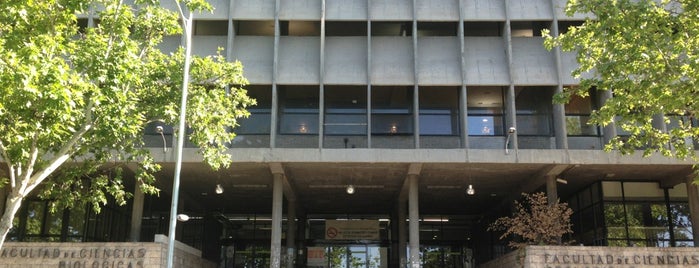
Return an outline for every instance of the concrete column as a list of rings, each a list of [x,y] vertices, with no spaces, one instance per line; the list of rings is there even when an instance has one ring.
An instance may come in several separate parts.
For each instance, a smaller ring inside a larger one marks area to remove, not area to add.
[[[605,144],[609,143],[610,140],[616,136],[617,136],[616,126],[614,122],[612,122],[603,128],[603,143]],[[612,94],[611,90],[602,90],[600,96],[600,108],[608,99],[612,98]]]
[[[130,236],[130,242],[139,242],[142,223],[144,202],[144,194],[140,187],[141,183],[136,181],[133,197],[133,202],[131,215]]]
[[[421,267],[421,263],[419,253],[420,253],[419,248],[420,243],[419,238],[419,213],[418,190],[418,176],[414,174],[408,174],[409,186],[409,196],[408,200],[409,206],[409,236],[410,268],[417,268]]]
[[[509,148],[511,148],[517,153],[518,145],[517,133],[507,134],[510,127],[517,128],[516,121],[515,91],[514,81],[513,60],[511,25],[509,10],[509,0],[504,0],[506,15],[506,19],[504,27],[506,48],[506,52],[509,74],[510,83],[506,94],[505,103],[506,115],[505,120],[506,124],[505,128],[506,141],[509,137]],[[504,146],[508,146],[507,142]]]
[[[296,236],[297,232],[296,215],[296,202],[288,202],[287,221],[286,243],[287,249],[287,263],[286,268],[293,268],[295,263],[296,253]]]
[[[556,149],[568,149],[567,130],[565,116],[565,108],[563,104],[553,104],[553,121],[556,143]],[[560,47],[556,46],[553,51],[557,75],[557,79],[558,83],[554,93],[559,95],[563,90],[563,76],[561,60],[561,51]],[[557,0],[552,0],[551,3],[553,18],[551,26],[551,34],[558,37],[559,33],[557,11]]]
[[[406,267],[407,261],[407,257],[406,246],[407,242],[406,235],[407,234],[406,229],[406,202],[399,200],[397,204],[397,217],[398,247],[397,247],[399,262],[400,267]]]
[[[546,176],[546,188],[548,204],[551,205],[557,203],[558,199],[557,190],[557,185],[556,176],[548,175],[550,176]]]
[[[320,28],[320,38],[319,73],[319,95],[318,134],[318,148],[323,148],[324,132],[324,117],[325,105],[324,90],[325,68],[324,69],[325,61],[325,26],[326,4],[326,0],[321,0]]]
[[[274,27],[274,36],[273,55],[272,88],[272,101],[270,119],[270,148],[276,148],[277,131],[276,124],[277,126],[278,104],[278,92],[277,88],[278,68],[280,33],[279,11],[280,7],[280,0],[275,0]]]
[[[690,213],[690,217],[692,224],[692,232],[694,244],[695,247],[699,247],[699,190],[697,189],[697,185],[693,184],[694,176],[686,176],[686,184]]]
[[[270,268],[280,268],[281,264],[281,259],[282,219],[283,197],[283,174],[277,173],[273,175],[273,191],[272,216],[270,258]]]

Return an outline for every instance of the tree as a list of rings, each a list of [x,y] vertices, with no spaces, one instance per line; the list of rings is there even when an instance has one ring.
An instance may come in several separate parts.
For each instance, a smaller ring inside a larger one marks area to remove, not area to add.
[[[574,77],[581,78],[579,86],[566,89],[556,97],[556,101],[564,103],[573,95],[587,97],[591,89],[612,91],[612,95],[601,108],[593,112],[590,123],[604,126],[614,123],[623,131],[623,135],[617,136],[606,145],[606,150],[618,150],[623,153],[631,153],[636,150],[643,150],[645,155],[657,152],[669,157],[696,159],[693,143],[699,136],[699,126],[696,118],[699,108],[699,41],[696,37],[699,33],[699,2],[691,0],[568,0],[565,10],[567,15],[584,14],[588,16],[582,25],[569,27],[566,32],[557,36],[551,36],[550,31],[544,30],[545,45],[549,50],[558,45],[565,51],[574,51],[579,65],[573,72]],[[661,127],[662,123],[672,127],[666,130]]]
[[[2,0],[0,4],[0,155],[6,168],[0,187],[9,187],[5,210],[0,221],[0,249],[12,225],[12,221],[24,198],[37,189],[40,196],[54,200],[54,208],[90,203],[96,211],[111,198],[122,205],[130,195],[124,188],[119,164],[108,173],[102,172],[106,163],[136,163],[135,174],[141,188],[145,193],[157,193],[153,175],[159,168],[144,147],[143,132],[147,124],[158,121],[165,125],[177,125],[183,73],[184,54],[182,50],[167,55],[157,49],[164,36],[182,33],[177,13],[161,8],[158,0],[136,0],[134,5],[126,5],[123,0]],[[229,129],[237,125],[237,119],[249,115],[245,107],[256,104],[241,87],[248,83],[242,75],[242,65],[238,62],[228,62],[221,55],[209,57],[193,57],[191,64],[188,108],[186,115],[190,141],[198,146],[205,162],[215,169],[230,164],[230,156],[225,154],[226,146],[235,136]],[[85,14],[95,8],[100,21],[93,27],[82,28],[78,26],[76,14]],[[204,0],[184,0],[190,9],[211,9]]]
[[[539,192],[531,194],[522,193],[523,198],[523,202],[515,201],[515,210],[511,217],[503,217],[499,218],[488,227],[488,231],[505,231],[500,237],[500,239],[505,239],[510,235],[519,236],[523,242],[518,242],[514,240],[509,242],[509,246],[516,248],[522,248],[528,245],[549,245],[560,244],[560,240],[564,234],[572,233],[570,218],[573,212],[567,205],[567,203],[560,203],[548,204],[548,200],[546,194]]]

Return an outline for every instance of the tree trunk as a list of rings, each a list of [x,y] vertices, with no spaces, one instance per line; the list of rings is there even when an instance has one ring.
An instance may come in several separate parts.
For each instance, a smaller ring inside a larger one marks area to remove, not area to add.
[[[5,240],[13,224],[13,220],[21,205],[23,198],[15,191],[11,191],[8,194],[5,205],[6,205],[5,210],[0,219],[0,251],[2,250]]]

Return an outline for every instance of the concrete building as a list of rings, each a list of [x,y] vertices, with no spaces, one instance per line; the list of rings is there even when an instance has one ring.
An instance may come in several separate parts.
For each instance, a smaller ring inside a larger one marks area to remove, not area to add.
[[[568,74],[577,66],[573,54],[544,50],[540,30],[549,29],[555,34],[583,21],[584,17],[567,17],[563,12],[564,0],[214,0],[215,12],[197,15],[194,24],[194,53],[201,55],[215,54],[219,46],[230,60],[242,60],[249,82],[248,93],[259,101],[251,116],[235,130],[238,136],[229,151],[235,161],[229,169],[213,173],[202,163],[194,148],[185,148],[179,211],[191,219],[178,225],[177,240],[200,250],[205,258],[224,267],[404,267],[474,267],[507,252],[506,243],[485,228],[497,217],[508,215],[511,204],[524,192],[543,191],[570,204],[575,212],[573,218],[576,243],[586,245],[668,247],[695,245],[699,231],[692,232],[692,219],[699,214],[697,187],[691,184],[691,163],[659,157],[623,156],[601,150],[606,141],[622,133],[612,126],[604,129],[586,125],[590,112],[607,99],[609,92],[592,92],[590,99],[576,98],[566,105],[552,105],[552,94],[579,82]],[[155,158],[163,164],[160,197],[137,194],[127,207],[108,206],[98,216],[85,209],[74,209],[58,215],[47,214],[46,201],[32,200],[25,203],[10,241],[152,241],[155,234],[167,234],[174,150],[163,151],[162,146],[172,147],[172,130],[165,126],[166,145],[152,125],[146,138]],[[176,49],[181,37],[171,37],[163,45],[164,51]]]

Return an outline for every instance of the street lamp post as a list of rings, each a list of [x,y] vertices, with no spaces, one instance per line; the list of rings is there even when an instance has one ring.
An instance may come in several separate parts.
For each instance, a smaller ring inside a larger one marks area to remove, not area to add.
[[[182,97],[180,110],[176,152],[176,164],[173,182],[172,196],[169,227],[167,259],[167,268],[172,268],[174,259],[175,229],[176,229],[179,192],[180,177],[182,165],[182,155],[185,132],[185,119],[188,88],[191,52],[192,26],[192,12],[189,10],[189,16],[185,17],[181,6],[178,1],[175,1],[183,23],[185,50],[184,65],[182,87]]]

